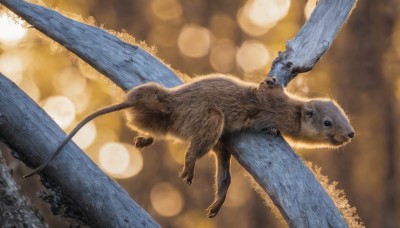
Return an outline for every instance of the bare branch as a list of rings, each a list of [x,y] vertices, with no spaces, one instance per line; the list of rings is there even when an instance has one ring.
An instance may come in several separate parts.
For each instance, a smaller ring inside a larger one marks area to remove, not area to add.
[[[13,177],[10,170],[7,165],[0,150],[0,214],[0,227],[30,227],[35,228],[48,227],[39,213],[33,209],[30,201],[23,195]]]
[[[332,201],[312,174],[305,166],[301,160],[281,138],[274,139],[262,134],[256,134],[244,133],[231,142],[231,147],[235,149],[234,155],[241,165],[245,167],[258,183],[269,195],[279,209],[290,226],[303,227],[348,227]],[[134,86],[147,81],[154,81],[169,87],[179,84],[180,80],[167,68],[141,49],[121,41],[100,29],[73,21],[55,12],[45,8],[17,0],[0,0],[7,7],[48,36],[79,56],[108,77],[118,85],[126,90]],[[354,4],[354,0],[321,0],[313,15],[296,37],[287,43],[287,51],[281,54],[275,61],[270,74],[277,76],[280,81],[286,84],[297,74],[311,69],[331,44],[337,32],[349,14]],[[77,158],[69,151],[67,155],[58,158],[57,164],[74,163]],[[36,162],[43,161],[44,154],[48,154],[51,150],[41,150],[43,154],[28,154]],[[52,165],[51,169],[45,170],[45,175],[50,174],[49,170],[57,171],[56,165]],[[73,164],[64,164],[64,173],[70,166],[77,167]]]
[[[286,85],[299,73],[310,71],[321,57],[331,45],[337,33],[350,14],[352,9],[355,5],[355,0],[320,0],[306,24],[301,29],[297,35],[292,39],[286,42],[286,51],[279,53],[279,56],[274,61],[269,75],[276,76],[280,82]]]
[[[53,161],[51,166],[45,169],[45,177],[62,189],[64,194],[75,203],[79,210],[83,212],[85,216],[89,218],[91,224],[97,227],[160,227],[140,206],[135,203],[127,193],[114,181],[103,173],[91,159],[84,153],[72,142],[66,146],[68,153],[61,154],[59,158]],[[57,125],[42,109],[12,82],[0,73],[0,137],[9,147],[18,152],[20,159],[30,166],[37,166],[55,149],[62,139],[66,137],[64,132]]]

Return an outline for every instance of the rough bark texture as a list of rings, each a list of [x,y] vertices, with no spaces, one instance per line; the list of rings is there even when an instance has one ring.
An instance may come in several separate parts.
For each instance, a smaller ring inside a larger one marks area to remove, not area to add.
[[[260,185],[269,195],[291,227],[348,227],[332,201],[312,174],[305,166],[302,161],[281,138],[273,139],[262,134],[250,134],[244,133],[231,142],[235,157],[249,172]],[[124,90],[148,81],[154,81],[169,87],[177,85],[181,82],[169,69],[140,48],[127,44],[98,28],[76,22],[48,9],[18,0],[0,0],[0,2],[45,34],[79,56],[108,77]],[[286,84],[300,72],[309,71],[331,44],[337,32],[349,14],[354,4],[354,0],[321,0],[312,16],[296,37],[287,43],[287,50],[275,60],[270,75],[275,75],[282,83]],[[78,167],[83,156],[77,157],[78,152],[72,152],[70,143],[65,152],[43,173],[54,178],[61,174],[67,176],[68,170]],[[50,153],[50,149],[43,149],[38,153],[29,153],[29,164],[38,164]],[[27,150],[21,148],[20,152],[25,154]],[[57,135],[58,142],[63,138]],[[79,178],[76,173],[73,178]]]
[[[73,143],[69,143],[66,147],[67,153],[63,153],[45,170],[46,187],[50,186],[52,191],[62,190],[63,195],[56,196],[57,202],[51,202],[64,204],[67,202],[70,208],[70,202],[74,202],[76,211],[81,211],[87,219],[86,223],[95,227],[160,227],[140,206],[135,203],[127,193],[114,181],[103,173],[94,162]],[[66,135],[49,116],[32,100],[12,82],[0,73],[0,138],[12,149],[17,152],[20,159],[30,166],[38,166]]]
[[[310,71],[316,63],[328,49],[332,44],[335,37],[342,25],[350,14],[356,0],[320,0],[306,24],[301,29],[297,35],[292,39],[286,42],[286,51],[279,53],[279,57],[274,60],[271,70],[268,74],[278,78],[280,82],[286,85],[299,73]]]
[[[36,228],[47,227],[43,219],[38,212],[34,210],[30,202],[21,192],[19,188],[13,178],[10,170],[4,160],[0,151],[0,214],[0,227],[29,227]]]

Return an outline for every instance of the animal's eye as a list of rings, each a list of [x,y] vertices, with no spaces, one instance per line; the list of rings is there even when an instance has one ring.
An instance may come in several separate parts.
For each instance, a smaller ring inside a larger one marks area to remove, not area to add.
[[[332,122],[328,120],[324,121],[324,126],[329,127],[333,126],[332,125]]]

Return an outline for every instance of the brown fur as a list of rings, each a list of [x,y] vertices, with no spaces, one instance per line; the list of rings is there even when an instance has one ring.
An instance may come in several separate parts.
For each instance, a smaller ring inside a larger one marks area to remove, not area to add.
[[[92,114],[80,123],[51,157],[43,164],[28,176],[38,172],[42,169],[60,152],[62,148],[82,126],[95,117],[110,112],[127,108],[127,118],[129,127],[143,134],[152,136],[135,138],[135,145],[139,148],[151,145],[154,137],[171,136],[189,142],[189,146],[185,154],[185,163],[180,175],[187,184],[191,184],[194,176],[194,170],[196,161],[213,148],[217,159],[217,189],[214,202],[208,209],[208,216],[213,217],[217,214],[225,199],[230,181],[230,153],[224,141],[231,135],[243,131],[267,131],[275,134],[282,133],[284,137],[299,145],[309,147],[337,147],[347,142],[353,137],[354,133],[346,115],[335,102],[325,99],[314,99],[310,100],[302,99],[286,93],[282,85],[278,84],[275,78],[268,78],[260,84],[246,83],[232,77],[221,75],[211,75],[199,78],[189,83],[170,89],[165,88],[155,83],[148,83],[134,88],[128,92],[125,100],[120,104],[111,106]],[[324,126],[324,121],[330,121],[333,126]]]

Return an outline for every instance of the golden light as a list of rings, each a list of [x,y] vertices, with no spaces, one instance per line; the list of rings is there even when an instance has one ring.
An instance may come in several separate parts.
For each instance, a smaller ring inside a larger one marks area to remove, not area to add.
[[[304,10],[304,14],[307,19],[309,18],[312,12],[316,6],[317,2],[317,0],[308,0],[305,6]]]
[[[275,26],[277,22],[286,16],[289,10],[290,6],[290,0],[249,0],[238,12],[237,19],[242,30],[250,35],[254,36],[258,36],[264,34],[271,28]]]
[[[235,179],[235,181],[232,181],[231,185],[229,189],[229,194],[227,194],[227,198],[224,205],[230,207],[235,207],[240,206],[244,204],[248,201],[250,197],[251,189],[249,188],[249,184],[247,180],[243,177]]]
[[[23,72],[24,66],[23,61],[19,55],[15,54],[3,54],[0,58],[0,72],[1,72],[11,80],[15,83],[18,84],[20,83],[23,77],[22,72]]]
[[[234,20],[229,16],[224,14],[216,14],[210,18],[210,29],[212,32],[212,34],[218,38],[231,38],[235,36],[235,32],[236,24]]]
[[[118,143],[107,143],[102,146],[99,152],[99,161],[102,168],[107,172],[111,174],[119,174],[126,170],[129,165],[129,153],[128,151],[122,144]]]
[[[152,11],[159,19],[164,20],[168,20],[175,19],[180,17],[182,13],[182,8],[180,4],[177,0],[153,0],[151,3],[151,9]]]
[[[181,211],[183,207],[183,199],[180,192],[172,185],[168,183],[160,183],[153,187],[150,193],[150,198],[152,206],[160,215],[167,217],[178,215]]]
[[[37,102],[40,98],[40,90],[36,83],[31,79],[27,78],[23,78],[23,79],[19,84],[20,88],[27,94],[31,97],[30,98]]]
[[[72,139],[81,149],[85,149],[89,147],[94,141],[96,137],[97,133],[96,127],[93,121],[85,125]]]
[[[71,67],[69,67],[65,69],[56,77],[55,76],[53,83],[55,88],[56,88],[65,95],[68,96],[80,95],[84,92],[87,84],[87,79],[84,77],[82,75],[78,69]]]
[[[178,37],[178,45],[180,52],[189,57],[196,58],[203,57],[208,54],[210,48],[211,40],[211,36],[209,30],[203,27],[195,25],[185,25],[182,29]]]
[[[265,27],[269,27],[273,25],[286,16],[289,10],[290,6],[290,0],[253,0],[249,5],[249,17],[252,22],[258,25]]]
[[[188,211],[181,215],[176,219],[173,220],[174,225],[173,227],[195,228],[214,228],[221,227],[217,225],[217,223],[205,216],[205,214],[204,210],[188,210]],[[237,221],[236,218],[235,216],[235,221]],[[240,227],[245,227],[243,226],[237,226]]]
[[[236,47],[233,42],[229,39],[223,39],[218,41],[217,41],[215,45],[212,47],[210,57],[210,62],[213,68],[217,71],[222,73],[226,73],[231,72],[235,65]]]
[[[26,34],[27,30],[22,25],[22,20],[18,19],[13,19],[4,14],[0,16],[0,42],[9,45],[14,45],[19,43]]]
[[[76,112],[75,113],[75,108],[73,102],[68,98],[64,96],[51,96],[53,97],[49,97],[42,102],[43,104],[43,108],[53,119],[62,129],[66,129],[67,128],[71,125],[74,120]]]
[[[272,27],[263,27],[253,23],[250,19],[248,15],[248,6],[247,8],[246,5],[244,7],[240,8],[237,14],[237,20],[240,27],[244,32],[252,36],[259,36],[264,34]]]
[[[269,52],[265,46],[265,45],[258,41],[254,40],[246,40],[241,46],[238,51],[236,56],[236,60],[239,66],[246,72],[250,72],[264,68],[270,60],[270,56]]]
[[[400,100],[400,79],[396,81],[395,86],[395,92],[397,100]]]
[[[130,145],[126,144],[112,142],[104,144],[100,149],[99,154],[99,161],[100,165],[104,171],[108,173],[115,178],[128,178],[133,176],[137,174],[142,170],[143,166],[143,160],[142,156],[138,150],[134,147]]]
[[[90,100],[91,102],[91,98],[89,90],[85,90],[83,93],[68,97],[73,101],[75,108],[77,114],[80,114],[86,111],[87,105],[88,107]],[[96,110],[91,110],[94,111]]]
[[[178,39],[178,35],[179,31],[177,27],[165,25],[161,25],[153,26],[148,36],[148,39],[149,43],[156,44],[154,45],[165,47],[172,47],[177,45],[176,40]]]
[[[184,154],[188,146],[187,144],[179,142],[175,142],[173,141],[169,143],[168,142],[169,151],[174,161],[179,164],[183,165],[184,163]]]

